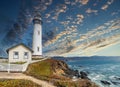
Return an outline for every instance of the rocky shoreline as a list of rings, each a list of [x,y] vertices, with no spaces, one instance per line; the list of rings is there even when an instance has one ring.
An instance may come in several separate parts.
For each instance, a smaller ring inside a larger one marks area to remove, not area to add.
[[[52,66],[55,66],[54,69],[54,70],[58,68],[63,70],[65,72],[63,73],[67,75],[66,76],[71,78],[76,77],[77,78],[90,80],[90,78],[88,78],[88,76],[89,72],[84,71],[80,71],[80,72],[77,70],[70,69],[66,63],[64,61],[60,60],[57,60],[53,59],[57,62],[53,64],[55,65]],[[56,68],[57,65],[59,67]]]
[[[89,79],[87,73],[82,71],[80,72],[76,71],[78,70],[73,70],[68,67],[68,66],[64,61],[53,59],[52,60],[51,58],[40,62],[35,62],[37,63],[30,64],[26,72],[25,73],[25,74],[30,75],[36,78],[50,82],[53,84],[58,87],[100,87],[98,86],[93,82]]]
[[[113,75],[109,77],[108,76],[108,80],[106,79],[102,79],[98,80],[99,82],[100,87],[114,87],[112,86],[119,87],[120,85],[120,77],[118,76]],[[72,70],[73,72],[73,76],[76,76],[74,78],[80,79],[78,78],[83,79],[85,79],[91,81],[92,80],[93,81],[90,75],[92,74],[92,72],[88,71],[83,71],[85,70],[81,71],[80,71],[75,68],[77,70]],[[80,68],[84,67],[80,65],[81,66],[77,66]],[[99,75],[99,74],[98,73],[98,75]],[[90,76],[90,79],[89,77]],[[93,76],[93,78],[94,78],[94,77]]]

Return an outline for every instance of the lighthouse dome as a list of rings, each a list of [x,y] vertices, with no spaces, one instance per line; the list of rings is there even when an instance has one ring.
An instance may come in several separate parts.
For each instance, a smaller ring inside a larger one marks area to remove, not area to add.
[[[42,22],[41,16],[38,12],[34,17],[33,22],[34,24],[37,23],[41,24]]]

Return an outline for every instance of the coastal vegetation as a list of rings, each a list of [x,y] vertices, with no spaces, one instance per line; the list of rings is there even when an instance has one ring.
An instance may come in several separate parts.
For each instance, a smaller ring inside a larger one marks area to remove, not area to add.
[[[56,60],[49,59],[42,61],[30,64],[28,68],[27,67],[27,72],[26,70],[25,74],[33,76],[39,79],[40,79],[44,80],[49,81],[54,78],[55,79],[63,79],[61,75],[60,74],[63,74],[61,69],[61,71],[55,70],[58,69],[54,67],[56,67],[59,66],[54,63],[61,63]],[[63,68],[61,67],[62,68],[57,68],[59,69]],[[59,74],[59,75],[57,74],[58,72]]]
[[[25,64],[27,62],[23,62],[22,61],[18,62],[12,62],[9,64]]]
[[[32,58],[32,60],[41,60],[45,58],[43,58]]]
[[[95,85],[96,84],[87,79],[83,79],[79,78],[75,81],[74,82],[72,78],[75,74],[75,71],[74,71],[70,69],[69,68],[65,62],[58,60],[52,59],[48,59],[43,61],[30,64],[26,71],[25,73],[24,71],[25,74],[30,75],[36,78],[50,82],[56,86],[59,87],[97,87],[99,86]]]
[[[99,87],[94,83],[90,82],[89,80],[81,79],[82,80],[74,81],[59,81],[55,82],[54,86],[55,85],[58,87]]]
[[[22,80],[14,79],[0,79],[0,87],[43,87],[39,85],[32,82],[33,81],[26,80],[20,79]]]

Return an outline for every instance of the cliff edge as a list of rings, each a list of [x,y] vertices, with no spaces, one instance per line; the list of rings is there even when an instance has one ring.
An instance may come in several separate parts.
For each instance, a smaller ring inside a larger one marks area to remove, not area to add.
[[[92,82],[88,79],[80,78],[75,79],[77,80],[73,80],[73,77],[77,74],[76,71],[70,69],[67,64],[63,61],[52,59],[48,59],[46,60],[30,64],[27,69],[25,73],[25,74],[33,76],[36,78],[51,82],[52,83],[56,86],[59,87],[97,87],[99,86],[95,85],[96,84]]]

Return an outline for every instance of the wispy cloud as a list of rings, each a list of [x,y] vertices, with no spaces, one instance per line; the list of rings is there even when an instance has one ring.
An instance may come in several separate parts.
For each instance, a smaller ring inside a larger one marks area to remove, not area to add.
[[[70,25],[68,24],[73,25],[78,25],[82,23],[84,19],[84,15],[80,14],[76,14],[76,16],[75,17],[67,16],[65,21],[60,22],[60,24],[61,24],[65,27]]]
[[[120,10],[118,10],[111,13],[112,16],[116,15],[120,13]]]
[[[85,5],[90,1],[88,0],[75,0],[77,1],[84,5]]]
[[[49,14],[45,14],[45,18],[48,18],[52,15],[48,13]]]
[[[107,4],[104,4],[101,8],[102,10],[106,10],[109,6],[110,5],[115,1],[113,0],[109,0],[105,3]]]
[[[102,10],[106,10],[107,9],[109,5],[107,4],[108,5],[103,5],[101,8]]]
[[[112,36],[108,38],[103,39],[99,39],[88,44],[89,43],[85,43],[81,44],[69,52],[67,53],[61,54],[61,56],[77,56],[75,55],[80,56],[91,56],[95,55],[95,53],[99,51],[109,47],[116,44],[120,43],[120,35],[114,35],[116,36]]]
[[[45,4],[46,5],[51,5],[52,4],[52,0],[47,0]]]
[[[63,39],[61,41],[64,39],[65,41],[66,37],[69,37],[69,36],[72,37],[70,35],[76,32],[77,32],[77,29],[76,28],[78,27],[74,26],[70,26],[72,27],[67,27],[65,31],[63,31],[55,36],[52,40],[47,41],[45,44],[45,46],[47,46],[51,44],[53,44],[58,41],[60,40],[58,39]],[[62,38],[63,36],[64,38]],[[74,35],[75,35],[76,34],[74,34]],[[64,37],[64,36],[65,36],[65,37]]]
[[[61,13],[65,13],[67,9],[67,5],[63,4],[59,4],[56,8],[54,12],[54,17],[53,15],[52,19],[58,20],[58,18]]]
[[[37,1],[32,0],[33,4],[34,2],[34,6],[33,6],[35,11],[41,11],[39,12],[45,11],[48,7],[48,6],[52,4],[53,0],[35,0]]]
[[[63,26],[67,26],[70,22],[69,20],[67,21],[60,22],[60,24],[65,25]]]
[[[98,10],[93,10],[90,8],[89,7],[86,11],[86,13],[90,13],[88,14],[93,13],[97,14]]]
[[[71,3],[70,0],[64,0],[65,4],[70,4]]]
[[[81,14],[77,14],[76,24],[79,24],[83,22],[84,16]]]
[[[70,49],[70,51],[63,54],[60,54],[65,56],[70,55],[89,55],[89,56],[94,54],[94,52],[96,52],[100,50],[104,49],[110,46],[119,42],[120,42],[120,22],[118,18],[117,20],[113,20],[109,21],[106,23],[105,23],[102,25],[85,34],[80,34],[78,35],[77,33],[77,38],[78,36],[81,38],[72,41],[72,44],[71,44],[74,48],[73,47],[71,51]]]
[[[65,4],[68,5],[75,6],[77,4],[83,5],[87,5],[89,1],[90,0],[71,0],[73,1],[68,0],[64,0]]]

